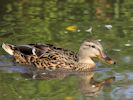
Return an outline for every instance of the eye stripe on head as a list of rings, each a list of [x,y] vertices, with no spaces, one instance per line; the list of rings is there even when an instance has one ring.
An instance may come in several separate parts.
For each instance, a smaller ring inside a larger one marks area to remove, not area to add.
[[[96,46],[94,45],[87,44],[84,46],[90,46],[88,47],[96,48]]]
[[[102,45],[98,42],[100,41],[92,40],[86,40],[88,41],[84,41],[83,45],[82,43],[82,48],[87,49],[90,47],[91,48],[92,48],[102,51],[103,50]]]

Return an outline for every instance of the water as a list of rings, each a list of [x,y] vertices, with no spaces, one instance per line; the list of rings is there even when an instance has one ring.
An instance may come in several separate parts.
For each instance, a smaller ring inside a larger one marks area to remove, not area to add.
[[[94,97],[90,97],[86,96],[83,90],[86,89],[90,89],[90,85],[87,80],[81,80],[84,79],[76,75],[69,76],[65,78],[56,78],[48,80],[34,80],[31,78],[27,77],[20,72],[16,72],[9,70],[0,70],[0,100],[38,100],[133,100],[133,52],[133,30],[132,32],[133,25],[132,23],[133,19],[132,15],[133,11],[132,8],[133,3],[132,0],[68,0],[32,0],[28,1],[24,0],[19,1],[15,0],[1,0],[0,7],[0,44],[5,43],[17,44],[38,43],[50,43],[56,45],[60,47],[66,48],[77,52],[82,41],[87,38],[92,38],[97,39],[101,41],[108,55],[118,63],[115,65],[108,65],[104,63],[98,61],[98,68],[112,68],[112,70],[102,71],[96,71],[94,75],[94,80],[90,80],[93,82],[96,80],[101,82],[105,79],[112,77],[116,77],[114,83],[113,79],[111,82],[111,86],[107,86],[101,90],[99,95]],[[4,55],[8,55],[0,47],[0,66],[8,66],[13,65],[11,58]],[[93,88],[96,86],[92,86]],[[87,85],[84,84],[87,83]]]

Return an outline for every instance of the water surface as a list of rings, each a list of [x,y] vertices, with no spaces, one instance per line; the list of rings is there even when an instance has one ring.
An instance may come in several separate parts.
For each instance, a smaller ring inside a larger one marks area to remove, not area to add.
[[[88,38],[92,38],[100,40],[104,47],[107,54],[113,58],[118,64],[111,66],[101,62],[97,61],[98,65],[98,68],[112,68],[112,70],[106,71],[95,71],[95,80],[102,82],[101,81],[110,77],[116,77],[116,79],[111,86],[103,88],[99,95],[95,97],[89,97],[84,95],[80,89],[80,78],[76,76],[70,76],[66,78],[55,79],[47,80],[34,80],[30,78],[24,77],[20,72],[16,72],[9,70],[0,70],[0,100],[17,100],[21,99],[30,100],[133,100],[133,43],[133,23],[132,25],[133,17],[132,18],[133,10],[133,4],[132,0],[69,0],[29,0],[31,1],[23,0],[20,1],[16,0],[1,0],[0,7],[0,44],[5,43],[17,44],[38,43],[49,43],[77,52],[82,41]],[[0,67],[13,65],[11,58],[0,48]]]

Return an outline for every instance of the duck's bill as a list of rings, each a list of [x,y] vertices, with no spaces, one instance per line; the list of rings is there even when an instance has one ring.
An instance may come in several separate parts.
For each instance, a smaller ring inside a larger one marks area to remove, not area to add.
[[[111,64],[116,64],[116,62],[114,61],[104,53],[101,53],[100,58],[101,59],[103,59],[106,63]]]
[[[104,58],[105,62],[107,62],[109,64],[116,64],[116,62],[111,59],[111,58],[107,56],[107,57]]]

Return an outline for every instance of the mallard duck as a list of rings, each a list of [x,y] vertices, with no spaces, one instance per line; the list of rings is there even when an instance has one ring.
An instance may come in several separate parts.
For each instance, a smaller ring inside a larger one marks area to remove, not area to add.
[[[95,68],[95,64],[92,58],[96,58],[96,57],[105,61],[110,64],[114,64],[115,62],[104,53],[102,45],[96,40],[85,40],[81,45],[79,49],[79,52],[77,53],[74,52],[66,49],[56,47],[56,46],[49,44],[37,44],[19,45],[14,45],[2,43],[2,47],[4,50],[15,58],[15,61],[21,64],[27,65],[34,66],[39,69],[44,69],[51,70],[63,68],[62,69],[80,70],[84,70],[88,69]]]

